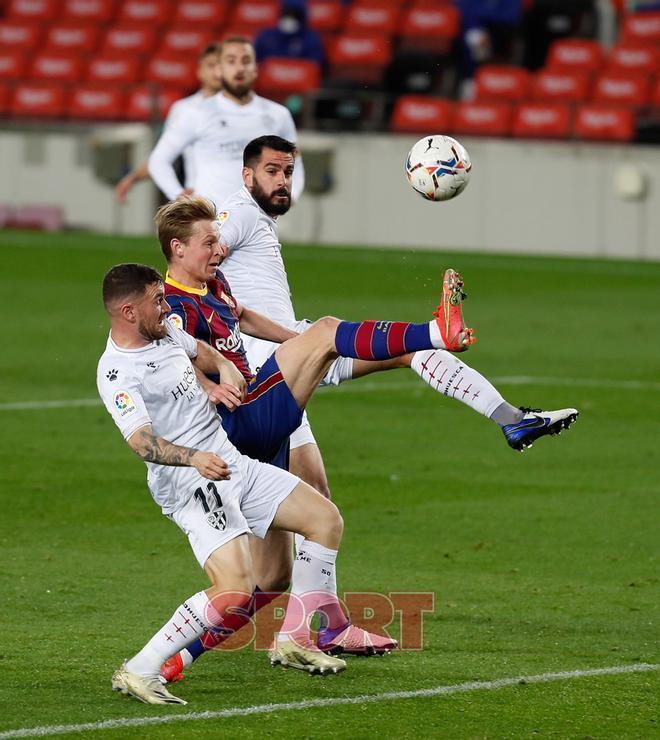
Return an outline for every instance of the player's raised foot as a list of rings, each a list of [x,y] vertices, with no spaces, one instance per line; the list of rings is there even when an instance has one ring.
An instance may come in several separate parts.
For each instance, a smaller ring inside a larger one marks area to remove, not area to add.
[[[309,672],[311,674],[319,674],[323,675],[342,672],[346,667],[346,662],[341,659],[325,654],[308,638],[302,638],[297,636],[296,640],[277,637],[268,654],[272,665],[279,665]]]
[[[329,629],[319,630],[317,645],[320,650],[331,655],[343,654],[364,656],[381,655],[388,653],[395,649],[398,644],[396,640],[369,632],[355,625],[347,623],[346,625],[334,630]]]
[[[125,662],[112,676],[112,689],[126,695],[132,696],[140,701],[150,704],[187,704],[186,701],[171,694],[162,684],[157,676],[145,676],[127,671]]]
[[[569,408],[552,411],[547,411],[520,407],[524,414],[523,418],[520,422],[503,426],[502,430],[509,446],[518,451],[531,447],[534,441],[543,436],[560,434],[562,430],[566,429],[575,422],[579,414],[575,408]]]
[[[161,666],[160,675],[160,679],[162,684],[173,683],[183,680],[184,665],[180,653],[176,653]]]
[[[473,329],[466,326],[462,314],[462,302],[468,296],[463,291],[463,280],[460,274],[452,269],[446,269],[443,278],[442,295],[440,304],[434,313],[446,349],[452,352],[462,352],[468,349],[476,340]]]

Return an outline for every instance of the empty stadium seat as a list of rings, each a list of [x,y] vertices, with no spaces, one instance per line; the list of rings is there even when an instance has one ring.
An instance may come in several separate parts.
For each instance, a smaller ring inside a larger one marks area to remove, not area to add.
[[[457,36],[460,30],[460,14],[456,7],[450,6],[435,5],[427,7],[416,5],[406,10],[403,16],[400,29],[400,43],[402,48],[407,49],[434,51],[445,54],[449,49],[452,42]]]
[[[392,115],[390,126],[391,130],[398,132],[427,133],[435,131],[452,131],[453,104],[450,100],[424,96],[406,95],[397,99]]]
[[[461,102],[455,107],[453,129],[457,134],[484,136],[508,136],[511,132],[512,107],[509,103],[495,102]]]
[[[67,112],[69,117],[75,119],[108,120],[118,119],[123,116],[125,107],[125,93],[117,87],[113,86],[107,87],[101,87],[96,85],[77,86],[72,92],[68,103]]]
[[[5,51],[0,50],[0,80],[15,80],[24,76],[27,70],[28,62],[28,58],[24,52],[11,50]]]
[[[538,103],[524,103],[519,105],[514,112],[512,130],[513,136],[527,138],[568,138],[571,131],[570,125],[571,121],[571,109],[569,105],[561,103]]]
[[[159,89],[155,86],[143,85],[129,90],[125,111],[125,119],[139,121],[155,121],[164,119],[173,103],[185,95],[185,91],[178,88],[167,88]]]
[[[221,27],[228,20],[228,7],[227,2],[220,0],[182,0],[175,5],[174,24],[179,26],[182,31],[195,28],[208,31]]]
[[[49,27],[46,34],[45,41],[45,50],[49,52],[88,52],[92,50],[96,47],[99,34],[98,29],[92,25],[84,24],[57,24]]]
[[[653,74],[660,73],[660,49],[651,45],[632,44],[623,42],[614,47],[611,52],[607,61],[608,69],[649,74]]]
[[[574,125],[574,133],[576,137],[585,140],[630,142],[635,136],[635,115],[630,108],[607,106],[596,104],[588,104],[580,107],[576,113]]]
[[[395,32],[400,15],[400,8],[385,0],[372,0],[350,6],[344,25],[344,31],[354,33],[379,33],[391,35]]]
[[[117,18],[117,22],[125,24],[146,24],[154,26],[163,25],[170,22],[172,15],[172,6],[168,0],[123,0]]]
[[[232,26],[250,29],[253,33],[263,28],[272,27],[276,26],[279,19],[280,11],[280,4],[279,0],[240,0],[235,9],[231,22]]]
[[[292,94],[299,94],[318,89],[321,79],[321,73],[320,66],[315,62],[309,60],[274,57],[270,57],[259,65],[259,76],[257,82],[258,90],[264,94],[276,100],[282,100]]]
[[[336,79],[345,80],[369,84],[379,84],[383,76],[384,68],[390,61],[392,52],[390,39],[386,37],[372,34],[343,34],[331,41],[328,48],[329,66],[329,74]]]
[[[65,22],[72,21],[77,21],[98,24],[104,24],[110,22],[114,17],[116,3],[112,0],[64,0],[63,4],[61,17]]]
[[[488,99],[514,101],[523,100],[528,96],[531,82],[531,76],[526,70],[517,67],[497,65],[483,65],[477,71],[475,78],[476,97],[479,101]]]
[[[651,97],[651,104],[656,108],[660,109],[660,77],[655,79],[656,80],[652,88]]]
[[[539,71],[532,79],[532,96],[536,101],[559,102],[579,102],[587,99],[591,78],[590,73],[560,69]]]
[[[660,44],[660,12],[646,12],[635,14],[628,14],[624,17],[621,36],[624,41],[633,42]]]
[[[596,41],[583,39],[561,39],[554,42],[550,48],[546,62],[546,68],[568,68],[575,71],[579,70],[593,72],[598,70],[603,66],[604,54],[602,46]]]
[[[308,12],[308,21],[311,28],[323,34],[331,33],[339,30],[343,24],[344,18],[344,5],[338,0],[308,0],[307,6]]]
[[[8,5],[6,14],[7,18],[15,21],[19,20],[26,21],[34,21],[42,23],[49,22],[57,18],[60,10],[59,4],[59,0],[10,0]]]
[[[0,114],[4,114],[8,112],[9,107],[10,89],[8,85],[0,83]],[[0,228],[3,224],[1,216],[0,217]]]
[[[39,117],[56,118],[64,115],[66,107],[66,90],[61,86],[34,82],[32,83],[21,83],[14,91],[11,97],[9,108],[11,113],[17,117]]]
[[[639,107],[647,105],[650,100],[650,78],[644,74],[629,74],[613,71],[615,72],[604,72],[596,79],[592,96],[592,101],[614,104],[630,105]]]
[[[74,52],[70,53],[57,52],[59,53],[44,52],[34,57],[29,70],[29,75],[32,79],[44,81],[49,80],[61,82],[76,82],[82,79],[83,67],[83,60],[79,54]]]
[[[112,27],[106,32],[102,47],[103,53],[122,54],[148,54],[153,50],[157,40],[157,34],[155,28],[147,26],[134,26],[125,24]]]
[[[125,84],[138,82],[140,78],[139,74],[141,70],[141,63],[139,59],[136,55],[116,55],[102,54],[92,59],[87,66],[86,80],[89,82],[110,83],[120,83]]]
[[[160,53],[154,55],[147,61],[144,74],[144,80],[168,87],[177,87],[185,89],[190,89],[196,86],[197,82],[196,71],[197,63],[194,56],[168,53]]]
[[[209,31],[200,29],[184,28],[174,28],[163,34],[159,51],[179,53],[184,52],[196,55],[215,40],[217,38]]]
[[[41,25],[33,23],[6,21],[0,23],[0,48],[3,51],[13,50],[18,51],[29,51],[37,47],[41,39],[43,31]]]

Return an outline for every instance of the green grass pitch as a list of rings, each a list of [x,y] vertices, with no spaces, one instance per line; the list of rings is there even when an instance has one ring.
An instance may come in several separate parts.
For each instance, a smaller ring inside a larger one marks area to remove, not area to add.
[[[146,490],[143,464],[131,453],[101,405],[76,406],[74,399],[95,399],[95,369],[108,330],[99,295],[104,270],[120,261],[143,261],[162,267],[155,240],[72,234],[58,236],[0,231],[3,310],[0,423],[1,518],[0,734],[13,729],[181,714],[278,703],[424,689],[519,676],[658,662],[658,533],[660,377],[659,321],[660,264],[287,246],[286,258],[298,316],[424,320],[437,305],[438,275],[448,265],[463,271],[469,296],[465,311],[479,338],[465,360],[494,380],[510,402],[549,408],[574,405],[582,412],[576,426],[560,437],[544,439],[522,455],[509,449],[496,425],[432,391],[409,372],[398,371],[318,393],[309,410],[326,463],[333,494],[345,517],[346,531],[338,566],[340,591],[434,591],[437,610],[425,619],[424,650],[376,659],[352,659],[346,673],[322,679],[269,667],[266,656],[251,650],[205,656],[176,688],[188,707],[149,707],[110,692],[111,671],[141,646],[186,596],[206,586],[183,535],[159,513]],[[657,737],[658,673],[649,671],[460,693],[143,726],[69,731],[65,736],[102,738],[315,737]]]

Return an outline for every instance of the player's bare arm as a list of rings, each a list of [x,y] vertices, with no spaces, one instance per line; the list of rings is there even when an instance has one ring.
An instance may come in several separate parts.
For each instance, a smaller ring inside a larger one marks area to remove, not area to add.
[[[206,452],[174,444],[155,434],[151,425],[145,425],[132,434],[127,441],[132,450],[144,461],[162,465],[178,467],[194,467],[204,477],[210,480],[224,480],[230,478],[229,468],[226,462],[213,452]]]
[[[197,341],[198,355],[192,362],[203,389],[214,404],[224,404],[229,410],[233,410],[240,405],[245,394],[247,385],[245,379],[237,367],[220,353],[205,342]],[[219,375],[220,383],[215,385],[206,375]],[[198,370],[204,375],[203,381]]]
[[[275,342],[282,343],[299,335],[297,332],[291,330],[272,320],[265,315],[237,303],[237,314],[239,318],[239,325],[242,332],[260,339]]]

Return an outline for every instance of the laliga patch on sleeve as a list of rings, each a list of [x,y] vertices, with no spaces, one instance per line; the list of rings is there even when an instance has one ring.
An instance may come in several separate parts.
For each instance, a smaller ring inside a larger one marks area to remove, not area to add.
[[[136,408],[135,403],[128,392],[121,390],[116,392],[114,398],[114,402],[121,418],[123,418],[135,412]]]
[[[167,319],[172,326],[177,329],[182,330],[184,329],[184,325],[181,316],[173,312],[167,316]]]
[[[221,211],[217,216],[217,222],[220,228],[222,227],[224,223],[228,220],[229,216],[229,212],[227,211]]]

